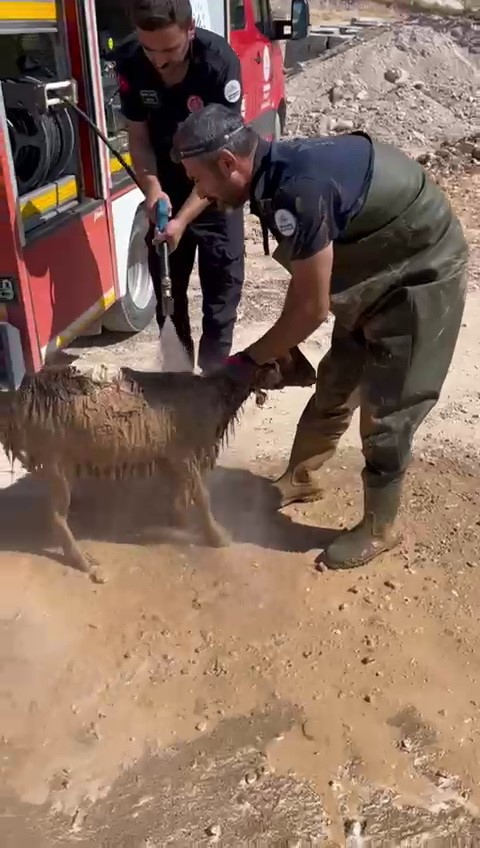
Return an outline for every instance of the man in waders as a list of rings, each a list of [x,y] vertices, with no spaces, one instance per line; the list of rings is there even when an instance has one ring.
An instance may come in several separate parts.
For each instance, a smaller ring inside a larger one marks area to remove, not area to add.
[[[156,205],[159,200],[165,199],[173,216],[161,238],[166,238],[170,249],[170,272],[174,305],[173,321],[177,334],[194,365],[194,350],[189,317],[187,292],[197,249],[199,274],[203,298],[203,333],[200,343],[198,360],[201,370],[208,371],[215,367],[230,353],[234,328],[244,277],[244,237],[242,208],[227,216],[198,197],[182,166],[172,163],[170,155],[173,136],[179,124],[191,113],[209,103],[222,103],[236,114],[240,112],[242,96],[240,60],[222,36],[194,27],[190,0],[129,0],[130,16],[136,33],[116,49],[115,56],[122,112],[127,122],[129,149],[136,175],[145,194],[151,225],[147,238],[150,271],[157,299],[157,320],[161,330],[165,321],[162,309],[160,266],[153,242]]]
[[[428,179],[422,167],[393,146],[375,142],[363,133],[268,143],[221,107],[213,106],[187,119],[174,138],[174,151],[202,196],[234,208],[250,200],[251,208],[279,242],[274,256],[292,276],[282,312],[275,324],[246,351],[227,360],[233,375],[281,356],[310,335],[332,312],[336,318],[330,350],[319,365],[316,389],[299,421],[287,471],[275,484],[282,506],[297,501],[313,501],[321,496],[317,471],[332,455],[356,408],[360,405],[363,452],[364,517],[358,525],[336,538],[324,553],[325,564],[334,569],[360,566],[400,541],[394,526],[415,431],[437,401],[454,352],[464,307],[466,287],[467,246],[460,225],[442,191]]]

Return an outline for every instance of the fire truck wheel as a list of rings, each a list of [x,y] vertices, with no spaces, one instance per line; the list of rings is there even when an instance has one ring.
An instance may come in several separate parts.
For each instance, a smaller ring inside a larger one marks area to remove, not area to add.
[[[108,331],[122,333],[136,333],[145,329],[151,322],[155,315],[156,301],[152,283],[148,268],[147,248],[145,243],[146,225],[143,219],[143,213],[137,213],[138,216],[134,222],[129,248],[126,275],[126,291],[124,296],[115,303],[105,314],[102,321],[104,329]]]

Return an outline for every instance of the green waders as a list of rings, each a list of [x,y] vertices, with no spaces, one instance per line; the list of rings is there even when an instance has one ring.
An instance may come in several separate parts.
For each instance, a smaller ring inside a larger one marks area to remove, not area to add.
[[[363,209],[350,223],[341,240],[335,242],[330,307],[336,319],[330,349],[319,365],[315,393],[308,403],[298,424],[287,471],[274,485],[280,495],[280,505],[318,499],[322,494],[315,472],[332,456],[343,433],[347,430],[356,407],[360,406],[360,426],[365,464],[363,473],[364,499],[364,519],[352,530],[341,534],[325,551],[325,563],[331,568],[348,568],[362,565],[381,552],[391,549],[400,539],[393,526],[399,509],[403,478],[411,456],[411,445],[416,430],[437,402],[456,344],[465,303],[468,250],[461,227],[442,191],[427,178],[421,166],[390,145],[376,143],[373,178]],[[273,257],[289,269],[289,242],[280,243]]]

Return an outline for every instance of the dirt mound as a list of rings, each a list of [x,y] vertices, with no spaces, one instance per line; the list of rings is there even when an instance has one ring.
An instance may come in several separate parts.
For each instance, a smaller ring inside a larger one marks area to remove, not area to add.
[[[480,138],[477,134],[468,137],[460,139],[454,143],[444,142],[434,152],[426,152],[418,157],[418,161],[428,170],[431,176],[442,175],[448,175],[462,171],[468,173],[479,167],[480,161]]]
[[[470,54],[472,60],[478,64],[480,61],[480,30],[473,17],[465,16],[456,16],[452,17],[443,15],[422,14],[417,16],[412,20],[416,25],[434,28],[436,31],[447,32],[456,43]]]
[[[356,128],[366,130],[380,140],[396,143],[411,152],[419,152],[446,139],[454,139],[475,132],[478,121],[478,72],[476,66],[448,34],[423,26],[401,25],[393,28],[328,60],[315,60],[305,64],[303,72],[291,80],[289,88],[289,113],[288,129],[291,135],[313,135],[349,131]]]

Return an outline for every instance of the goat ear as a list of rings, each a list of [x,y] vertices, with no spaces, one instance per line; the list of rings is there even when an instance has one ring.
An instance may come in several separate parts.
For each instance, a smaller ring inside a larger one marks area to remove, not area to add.
[[[294,347],[289,352],[289,357],[279,360],[278,365],[282,378],[281,382],[282,386],[312,386],[315,384],[316,376],[314,368],[298,347]]]

